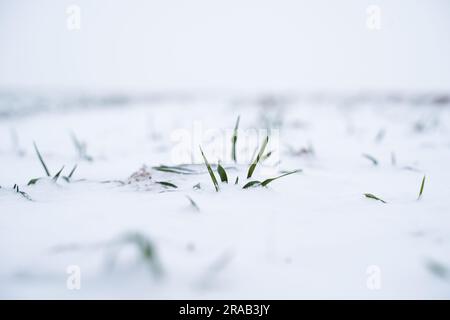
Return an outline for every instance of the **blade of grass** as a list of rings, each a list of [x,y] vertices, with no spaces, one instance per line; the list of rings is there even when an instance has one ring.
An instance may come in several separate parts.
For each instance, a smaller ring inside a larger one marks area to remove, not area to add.
[[[70,179],[77,168],[77,165],[75,165],[69,174],[68,177]]]
[[[218,164],[217,171],[220,177],[222,183],[223,182],[228,183],[228,179],[227,174],[225,170],[221,165],[220,162]]]
[[[35,142],[33,142],[34,147],[37,155],[45,171],[46,175],[50,177],[51,175],[41,155],[39,151]]]
[[[387,203],[387,202],[378,197],[374,195],[369,193],[365,193],[364,195],[367,199],[368,198],[380,201],[383,203]]]
[[[30,180],[27,185],[33,185],[37,183],[37,181],[38,181],[42,178],[34,178]]]
[[[266,160],[267,159],[272,155],[273,151],[270,151],[268,152],[262,157],[261,162]]]
[[[276,177],[264,180],[261,184],[261,186],[265,187],[266,186],[273,181],[286,176],[289,175],[303,171],[300,169],[296,169],[298,170],[295,170],[288,172]]]
[[[193,199],[187,195],[186,196],[186,197],[189,201],[191,205],[196,211],[200,211],[200,208],[199,207]]]
[[[243,188],[244,189],[250,188],[251,187],[258,186],[262,183],[259,181],[254,180],[256,181],[251,181],[244,185]]]
[[[58,179],[60,175],[64,168],[64,166],[55,174],[56,175],[52,178],[55,183]]]
[[[377,166],[378,164],[378,160],[372,156],[368,154],[362,154],[363,157],[371,161],[374,166]]]
[[[201,187],[200,183],[198,183],[192,187],[194,188],[192,189],[199,190],[201,189]]]
[[[238,129],[240,120],[240,116],[238,116],[235,126],[232,138],[232,159],[235,163],[237,162],[236,153],[236,146],[238,135]]]
[[[155,183],[165,186],[165,187],[178,188],[178,186],[176,186],[176,185],[169,182],[163,181],[155,181]]]
[[[426,178],[425,174],[424,176],[421,183],[420,192],[419,190],[418,201],[422,196],[422,195],[424,188]]]
[[[127,242],[135,245],[139,251],[142,258],[142,261],[146,263],[155,276],[159,277],[164,274],[163,269],[156,251],[156,247],[152,241],[144,235],[136,232],[137,233],[131,233],[123,237],[123,242]]]
[[[247,179],[251,178],[255,169],[261,158],[267,145],[269,138],[269,136],[267,136],[263,143],[257,156],[254,162],[250,165],[247,176]]]
[[[216,192],[220,191],[219,190],[219,186],[216,178],[212,169],[211,168],[210,164],[208,162],[206,157],[203,152],[202,148],[200,146],[200,150],[206,166],[210,176],[215,188]]]
[[[152,167],[152,169],[159,171],[172,173],[181,174],[193,174],[197,173],[193,170],[179,166],[171,166],[159,165],[161,166]]]
[[[235,181],[235,185],[237,185],[239,181],[239,176],[237,176]]]

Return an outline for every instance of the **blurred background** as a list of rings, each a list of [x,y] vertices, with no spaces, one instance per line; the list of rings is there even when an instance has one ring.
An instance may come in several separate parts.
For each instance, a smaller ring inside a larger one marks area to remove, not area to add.
[[[16,89],[75,90],[119,90],[125,92],[139,91],[232,92],[244,93],[290,91],[343,92],[400,90],[409,92],[440,91],[450,89],[450,2],[446,0],[380,0],[376,1],[356,0],[333,1],[329,0],[300,1],[296,0],[232,0],[220,1],[202,0],[130,1],[90,0],[67,1],[63,0],[0,0],[0,87],[4,90]],[[378,26],[370,27],[370,6],[379,8]],[[73,6],[79,9],[79,28],[71,28],[67,25],[73,22]]]

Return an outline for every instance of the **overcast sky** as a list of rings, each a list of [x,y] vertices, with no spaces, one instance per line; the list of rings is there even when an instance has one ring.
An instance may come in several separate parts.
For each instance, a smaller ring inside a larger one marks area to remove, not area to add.
[[[354,0],[313,0],[309,1],[289,0],[129,0],[125,1],[99,0],[66,1],[62,0],[0,0],[0,86],[20,87],[94,89],[187,90],[191,89],[254,90],[339,90],[352,91],[364,89],[450,90],[450,0],[396,0],[376,1]],[[66,8],[73,3],[81,8],[81,30],[69,30],[66,25],[67,17]],[[371,4],[378,5],[381,10],[381,31],[370,30],[366,25],[367,16],[366,9]]]

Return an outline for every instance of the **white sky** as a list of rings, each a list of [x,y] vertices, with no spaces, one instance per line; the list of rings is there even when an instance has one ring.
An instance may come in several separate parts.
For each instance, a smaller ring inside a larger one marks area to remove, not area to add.
[[[441,90],[450,88],[450,0],[393,0],[377,1],[355,0],[313,0],[309,1],[289,0],[126,0],[72,0],[0,0],[0,86],[49,88],[174,90],[205,89],[240,90],[340,90],[353,91],[363,89]],[[81,31],[69,31],[66,27],[66,6],[77,3],[81,9]],[[366,26],[366,8],[370,3],[381,7],[381,31],[370,31]]]

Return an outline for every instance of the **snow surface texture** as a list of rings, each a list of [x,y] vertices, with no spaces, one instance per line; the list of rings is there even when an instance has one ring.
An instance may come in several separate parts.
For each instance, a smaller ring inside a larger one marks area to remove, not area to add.
[[[0,118],[0,298],[239,298],[450,298],[450,172],[448,168],[450,153],[450,105],[397,99],[302,100],[279,97],[261,99],[193,99],[182,102],[159,100],[152,103],[115,104],[113,108],[71,108],[33,113],[25,117],[11,113]],[[246,143],[243,137],[247,128],[264,129],[268,126],[273,130],[268,148],[276,152],[255,170],[254,179],[271,178],[284,170],[303,169],[300,173],[281,178],[264,187],[243,189],[249,160],[241,155],[252,153],[262,140]],[[218,159],[214,150],[221,141],[228,143],[221,159],[231,182],[227,185],[220,183],[220,192],[216,192],[200,156],[200,143],[214,169]],[[66,165],[57,183],[46,177],[27,187],[28,180],[46,175],[32,146],[35,141],[52,175]],[[154,170],[153,166],[177,164],[193,158],[197,162],[188,167],[195,174],[179,174]],[[238,114],[241,118],[238,142],[238,165],[230,161],[229,142]],[[81,271],[80,290],[71,290],[67,283],[74,267]],[[215,129],[217,134],[204,134],[199,141],[189,136],[199,124],[205,131]],[[180,137],[187,138],[195,157],[180,151]],[[74,148],[71,133],[85,146],[84,153]],[[79,165],[68,183],[62,176],[68,175],[74,164]],[[427,175],[422,198],[417,200],[422,179]],[[364,197],[364,193],[374,194],[388,203]],[[12,189],[15,183],[32,201]],[[178,185],[177,189],[157,183],[163,181]],[[378,161],[377,165],[363,154],[369,155]],[[239,185],[233,185],[236,176],[240,178]]]

